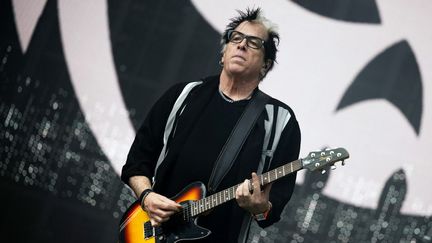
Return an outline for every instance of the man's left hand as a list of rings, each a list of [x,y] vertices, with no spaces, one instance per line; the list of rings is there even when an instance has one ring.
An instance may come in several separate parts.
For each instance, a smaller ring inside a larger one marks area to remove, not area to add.
[[[270,205],[269,200],[269,195],[271,187],[271,183],[266,185],[261,189],[259,178],[256,173],[252,173],[252,181],[246,179],[242,184],[240,184],[236,191],[236,200],[240,207],[244,208],[246,210],[255,215],[258,214],[263,213],[269,210]]]

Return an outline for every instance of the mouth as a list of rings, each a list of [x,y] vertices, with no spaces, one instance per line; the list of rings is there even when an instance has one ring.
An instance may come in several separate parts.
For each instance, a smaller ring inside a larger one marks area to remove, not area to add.
[[[240,59],[242,60],[245,61],[247,60],[242,56],[238,55],[235,55],[231,58]]]

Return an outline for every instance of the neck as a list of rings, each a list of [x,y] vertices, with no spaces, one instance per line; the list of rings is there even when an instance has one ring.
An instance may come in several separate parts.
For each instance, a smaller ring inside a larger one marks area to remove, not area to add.
[[[258,87],[259,81],[257,78],[256,80],[243,77],[237,77],[232,75],[228,75],[226,72],[222,71],[220,78],[219,89],[227,96],[231,99],[235,101],[249,98],[256,87]]]

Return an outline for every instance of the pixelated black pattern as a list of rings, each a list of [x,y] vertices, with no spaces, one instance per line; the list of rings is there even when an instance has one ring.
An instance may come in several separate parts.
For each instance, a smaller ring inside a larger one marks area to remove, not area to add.
[[[379,11],[376,4],[375,0],[321,0],[317,1],[311,0],[291,0],[295,3],[310,11],[323,16],[338,20],[349,22],[361,23],[380,24],[381,22]]]

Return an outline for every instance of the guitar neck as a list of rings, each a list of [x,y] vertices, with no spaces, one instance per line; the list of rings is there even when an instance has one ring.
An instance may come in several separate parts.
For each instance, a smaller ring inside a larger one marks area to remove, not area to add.
[[[236,191],[241,183],[224,190],[204,198],[193,202],[191,205],[191,216],[197,216],[207,211],[212,209],[217,206],[229,201],[235,198]],[[296,160],[294,161],[274,169],[263,174],[259,175],[260,185],[263,186],[283,177],[288,175],[303,168],[301,160]]]

